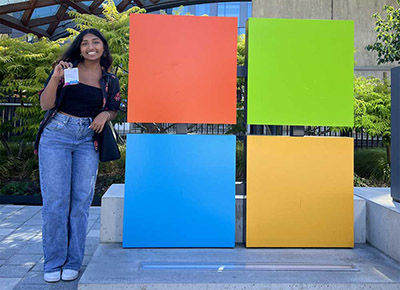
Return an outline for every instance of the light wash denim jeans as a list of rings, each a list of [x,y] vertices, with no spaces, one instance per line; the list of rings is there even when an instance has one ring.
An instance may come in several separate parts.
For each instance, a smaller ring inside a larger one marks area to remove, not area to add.
[[[44,273],[66,269],[79,270],[82,264],[84,255],[89,209],[93,198],[99,158],[92,141],[93,131],[88,127],[91,123],[91,118],[76,118],[57,113],[44,130],[41,136],[39,148],[39,159],[40,181],[43,204],[42,212],[43,224]]]

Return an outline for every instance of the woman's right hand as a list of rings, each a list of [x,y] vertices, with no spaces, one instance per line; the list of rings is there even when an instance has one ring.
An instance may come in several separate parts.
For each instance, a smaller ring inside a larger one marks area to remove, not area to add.
[[[72,63],[63,61],[62,60],[54,67],[53,77],[60,79],[60,78],[64,77],[64,69],[71,68],[73,67]]]

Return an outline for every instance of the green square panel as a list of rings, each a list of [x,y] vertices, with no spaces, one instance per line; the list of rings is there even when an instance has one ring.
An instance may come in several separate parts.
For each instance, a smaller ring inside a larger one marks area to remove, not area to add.
[[[247,23],[248,91],[248,124],[283,125],[346,126],[353,126],[354,120],[353,104],[354,58],[354,23],[350,21],[249,18]]]

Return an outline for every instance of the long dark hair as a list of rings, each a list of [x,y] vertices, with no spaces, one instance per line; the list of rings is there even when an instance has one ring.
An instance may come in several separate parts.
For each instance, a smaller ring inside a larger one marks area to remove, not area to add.
[[[92,28],[84,30],[80,33],[70,45],[64,54],[61,59],[70,62],[74,63],[78,63],[83,61],[83,57],[81,56],[80,47],[82,41],[84,36],[88,34],[92,34],[98,37],[102,42],[104,47],[104,51],[101,57],[100,61],[100,65],[107,71],[108,71],[112,64],[112,58],[107,41],[103,35],[97,29]]]

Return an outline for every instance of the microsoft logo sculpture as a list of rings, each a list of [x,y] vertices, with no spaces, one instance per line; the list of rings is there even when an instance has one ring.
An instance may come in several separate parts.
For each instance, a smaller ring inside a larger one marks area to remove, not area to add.
[[[123,247],[235,247],[235,170],[236,138],[232,135],[194,135],[130,134],[127,142]],[[353,138],[312,137],[247,136],[247,190],[246,247],[353,247]],[[154,15],[131,15],[128,122],[195,123],[236,124],[236,64],[237,18]],[[248,124],[279,125],[353,126],[353,23],[349,21],[274,19],[251,19],[247,23],[248,89],[247,105]]]

